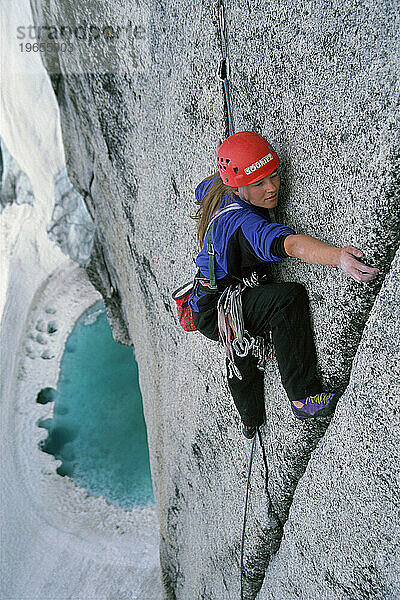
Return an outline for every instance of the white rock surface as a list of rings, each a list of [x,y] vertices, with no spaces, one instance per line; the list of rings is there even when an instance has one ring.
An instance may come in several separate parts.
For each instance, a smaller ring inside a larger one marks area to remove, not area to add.
[[[9,392],[2,397],[0,453],[1,457],[0,485],[2,490],[1,530],[2,534],[2,572],[0,597],[15,600],[62,600],[67,597],[76,600],[99,600],[108,598],[160,600],[157,515],[154,507],[135,509],[129,512],[113,506],[102,498],[94,498],[68,478],[57,475],[55,471],[60,462],[38,449],[38,444],[48,433],[37,426],[37,420],[51,416],[52,403],[44,405],[36,403],[37,395],[43,387],[56,387],[65,342],[76,320],[84,310],[101,298],[89,281],[83,268],[73,264],[55,272],[36,295],[26,322],[16,354],[15,369],[9,381],[3,377],[3,385]],[[53,358],[45,360],[40,355],[42,346],[28,337],[39,319],[46,320],[53,316],[45,312],[50,308],[59,320],[60,328],[47,342]],[[3,328],[1,334],[1,343],[7,343],[7,331]]]
[[[36,397],[42,387],[55,386],[66,337],[83,310],[101,297],[89,282],[84,270],[69,260],[49,238],[46,232],[51,222],[54,206],[54,179],[65,167],[58,108],[51,85],[38,53],[19,52],[15,29],[20,25],[28,26],[32,21],[29,0],[14,2],[7,0],[1,3],[0,136],[33,188],[33,204],[8,203],[0,216],[1,293],[0,299],[1,395],[0,423],[1,427],[0,448],[1,529],[2,535],[0,597],[5,600],[63,600],[140,599],[159,600],[158,522],[154,507],[128,512],[112,506],[102,499],[92,498],[70,480],[56,475],[57,461],[39,450],[38,443],[46,433],[36,425],[38,419],[48,416],[53,406],[36,404]],[[36,325],[42,321],[48,326],[40,335]],[[57,329],[51,336],[48,327],[55,324]]]

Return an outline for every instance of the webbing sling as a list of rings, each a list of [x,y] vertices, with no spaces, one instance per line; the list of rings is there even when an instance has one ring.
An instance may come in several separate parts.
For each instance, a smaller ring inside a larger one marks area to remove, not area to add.
[[[216,287],[215,266],[215,253],[212,241],[212,234],[214,223],[212,223],[208,233],[207,244],[207,252],[209,256],[208,266],[209,268],[209,280],[212,287]]]
[[[217,211],[209,222],[208,227],[206,231],[207,239],[207,252],[209,256],[208,266],[209,268],[209,277],[211,286],[215,287],[216,283],[215,272],[215,253],[212,238],[213,227],[216,220],[219,217],[230,212],[238,210],[244,208],[239,204],[234,202],[223,208]]]

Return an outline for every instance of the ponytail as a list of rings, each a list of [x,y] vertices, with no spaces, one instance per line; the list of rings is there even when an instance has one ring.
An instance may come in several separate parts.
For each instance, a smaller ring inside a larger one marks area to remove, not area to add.
[[[204,196],[198,209],[193,217],[191,217],[197,221],[197,237],[200,247],[203,247],[204,239],[208,224],[212,216],[219,208],[225,196],[229,196],[234,197],[233,188],[225,185],[220,177],[217,177],[216,181],[212,184],[210,189]],[[220,173],[216,172],[202,181],[208,181]]]

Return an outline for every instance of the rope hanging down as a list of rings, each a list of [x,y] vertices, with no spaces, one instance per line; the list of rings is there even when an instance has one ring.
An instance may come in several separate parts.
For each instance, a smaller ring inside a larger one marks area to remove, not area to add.
[[[265,349],[265,341],[258,337],[254,340],[245,329],[241,309],[241,286],[236,290],[229,288],[227,294],[228,298],[223,294],[219,301],[218,312],[219,329],[222,341],[225,348],[231,369],[236,376],[241,379],[241,375],[233,360],[233,349],[240,356],[245,356],[253,348],[253,353],[259,360],[259,368],[263,369],[266,357],[273,358],[273,352],[267,353]],[[228,120],[228,134],[232,136],[235,132],[230,99],[229,86],[230,67],[227,49],[227,41],[223,0],[216,0],[216,10],[221,50],[221,57],[218,74],[223,84],[225,103]],[[243,599],[244,557],[245,537],[252,465],[257,436],[255,435],[252,441],[248,472],[241,543],[240,562],[240,588],[241,600]],[[268,488],[268,468],[266,455],[259,427],[256,427],[265,468],[265,491],[268,497],[271,508],[280,524],[280,521],[274,509]],[[228,300],[230,296],[235,296],[234,306],[230,306],[229,314],[224,314],[223,306]],[[274,211],[270,211],[271,222],[275,221]],[[244,281],[244,287],[252,287],[252,283]],[[232,340],[232,333],[236,333],[236,339]],[[234,349],[231,342],[237,342]],[[234,323],[235,321],[236,327],[228,327]],[[254,282],[255,286],[259,282]],[[232,293],[236,291],[236,295]]]
[[[241,600],[244,600],[243,594],[244,566],[245,533],[247,521],[247,516],[251,475],[254,452],[256,444],[256,438],[258,437],[263,460],[265,469],[265,492],[268,498],[270,504],[271,510],[280,526],[283,527],[283,525],[279,518],[272,502],[268,487],[268,467],[266,454],[259,426],[256,428],[257,434],[252,439],[249,462],[248,470],[246,491],[244,513],[241,541],[240,564],[240,578]]]
[[[223,84],[225,100],[225,104],[228,118],[228,132],[230,136],[235,133],[232,114],[229,89],[229,82],[230,70],[229,59],[227,51],[227,42],[225,21],[224,6],[221,0],[218,0],[216,4],[216,9],[218,21],[218,27],[221,49],[221,57],[218,74]]]
[[[256,440],[256,436],[254,436],[252,441],[251,448],[249,463],[248,472],[246,493],[243,524],[241,542],[240,570],[240,574],[241,600],[243,600],[243,587],[244,565],[244,551],[245,537],[245,533],[247,518],[247,514],[249,494],[250,482],[254,450]]]

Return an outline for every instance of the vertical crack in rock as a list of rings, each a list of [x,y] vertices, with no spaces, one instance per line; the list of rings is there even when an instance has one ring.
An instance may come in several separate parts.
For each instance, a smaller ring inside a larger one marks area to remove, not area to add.
[[[175,482],[173,496],[174,500],[169,505],[166,515],[165,531],[168,531],[168,540],[163,535],[161,538],[160,550],[161,564],[161,574],[163,587],[167,600],[176,600],[180,597],[175,584],[183,577],[183,573],[180,571],[179,566],[181,561],[180,557],[179,534],[180,518],[183,506],[186,502],[181,490]],[[172,553],[174,556],[174,560],[169,559]]]
[[[285,539],[267,575],[261,600],[302,598],[298,590],[307,586],[309,600],[330,596],[335,600],[358,598],[398,598],[400,593],[400,587],[398,579],[400,548],[392,517],[398,514],[399,501],[395,480],[399,477],[400,413],[394,400],[398,393],[400,351],[399,338],[392,338],[392,331],[400,329],[398,321],[400,256],[398,251],[368,319],[354,362],[348,389],[321,444],[320,451],[312,456],[306,471],[297,488],[286,529]]]

